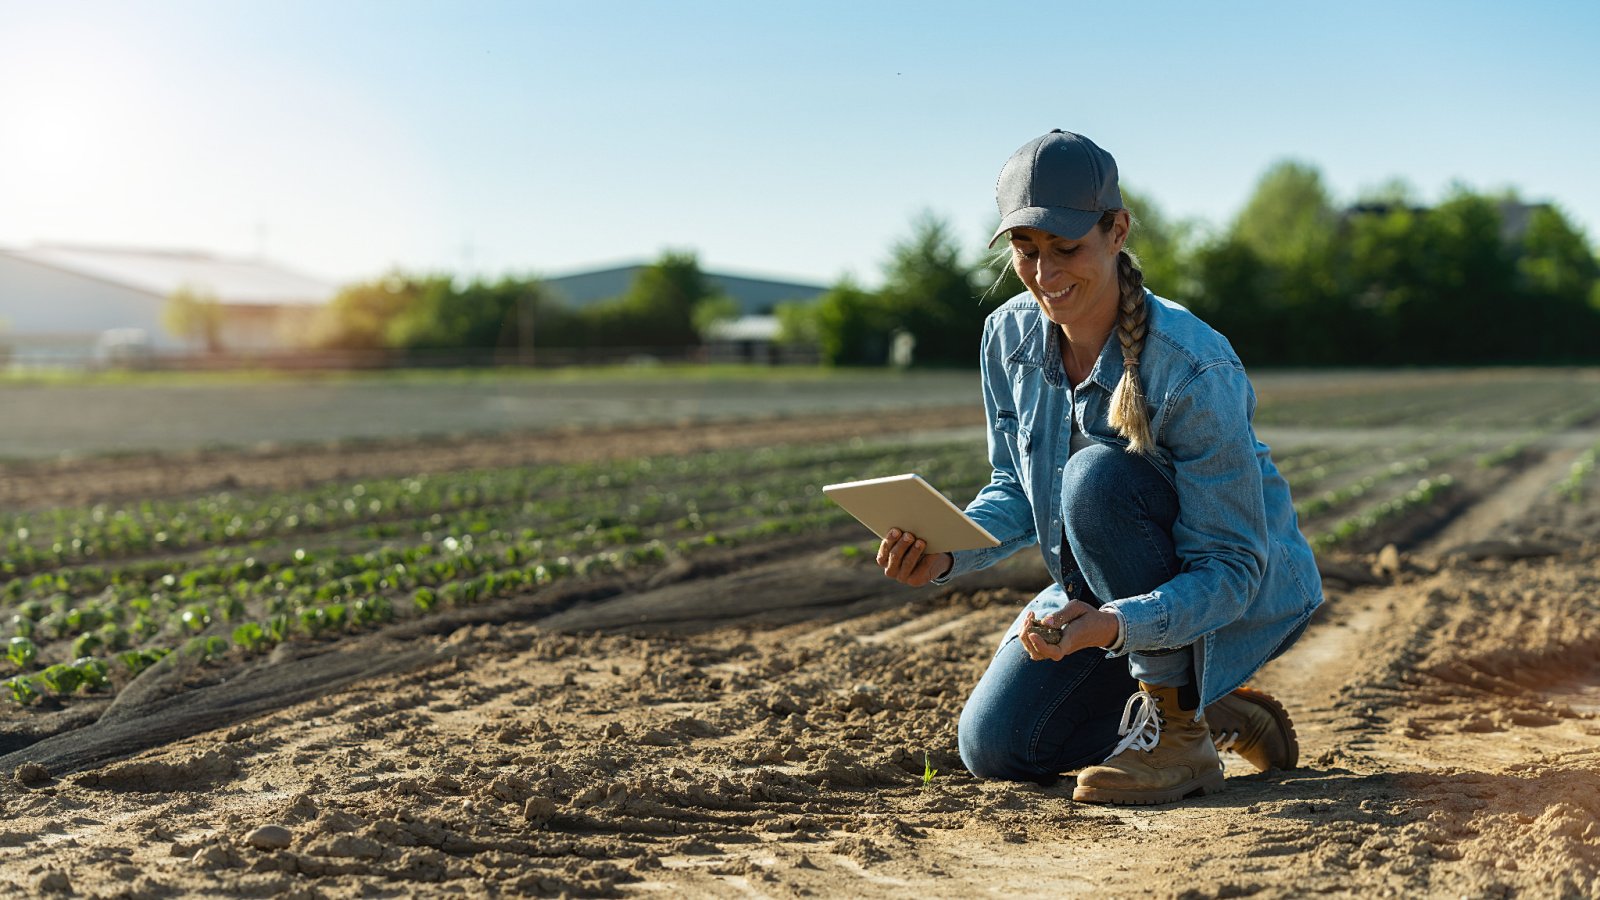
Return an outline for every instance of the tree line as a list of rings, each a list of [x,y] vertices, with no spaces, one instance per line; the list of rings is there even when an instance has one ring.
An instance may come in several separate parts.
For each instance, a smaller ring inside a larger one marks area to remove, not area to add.
[[[736,301],[713,288],[692,253],[672,251],[640,270],[624,295],[579,309],[571,309],[539,277],[510,275],[494,280],[459,281],[446,274],[412,274],[396,271],[375,280],[345,286],[332,300],[312,329],[311,344],[320,349],[416,351],[529,351],[537,349],[642,348],[678,348],[700,344],[713,323],[738,316]]]
[[[1314,165],[1285,160],[1266,171],[1239,216],[1222,228],[1167,217],[1156,204],[1131,189],[1123,194],[1137,221],[1129,241],[1153,292],[1186,305],[1228,337],[1247,365],[1361,365],[1559,363],[1600,361],[1600,264],[1588,239],[1555,205],[1521,203],[1514,194],[1479,193],[1459,185],[1433,207],[1422,206],[1403,182],[1385,185],[1344,206],[1336,204]],[[624,296],[580,309],[569,309],[536,277],[462,283],[445,275],[394,274],[345,288],[326,310],[313,338],[320,347],[348,349],[451,350],[692,346],[703,342],[712,323],[737,316],[737,303],[713,289],[691,252],[670,252],[642,270]],[[969,253],[944,220],[924,214],[890,250],[879,287],[842,277],[815,302],[779,306],[783,341],[813,345],[828,365],[881,365],[888,361],[897,332],[909,336],[918,365],[973,366],[986,312],[1023,289],[1009,267],[1009,253]]]
[[[1484,194],[1459,185],[1432,208],[1420,205],[1407,185],[1392,181],[1343,208],[1334,203],[1316,167],[1287,160],[1267,170],[1241,213],[1223,229],[1208,229],[1196,221],[1174,221],[1134,190],[1122,192],[1137,221],[1129,241],[1152,291],[1189,307],[1229,338],[1245,363],[1271,365],[1363,365],[1560,363],[1600,361],[1600,264],[1585,234],[1554,205],[1521,203],[1514,194]],[[916,359],[925,364],[972,365],[986,312],[1023,289],[1009,268],[1009,253],[966,256],[941,220],[924,216],[890,254],[883,288],[868,291],[849,279],[839,281],[813,307],[782,310],[789,335],[817,343],[830,363],[873,364],[884,362],[885,335],[901,329],[915,337]]]

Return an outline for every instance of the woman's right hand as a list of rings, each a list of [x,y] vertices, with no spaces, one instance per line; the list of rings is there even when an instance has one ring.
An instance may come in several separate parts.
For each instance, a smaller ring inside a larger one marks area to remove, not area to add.
[[[883,568],[885,575],[907,585],[920,587],[947,573],[953,565],[953,556],[947,552],[928,554],[924,552],[927,544],[913,534],[896,529],[891,529],[881,543],[876,559],[879,566]]]

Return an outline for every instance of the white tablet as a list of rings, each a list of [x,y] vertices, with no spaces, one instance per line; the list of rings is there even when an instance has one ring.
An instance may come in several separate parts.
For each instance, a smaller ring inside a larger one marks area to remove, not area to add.
[[[917,474],[900,475],[823,486],[824,493],[855,517],[882,539],[892,527],[910,532],[926,542],[926,553],[936,553],[998,546],[1000,542]]]

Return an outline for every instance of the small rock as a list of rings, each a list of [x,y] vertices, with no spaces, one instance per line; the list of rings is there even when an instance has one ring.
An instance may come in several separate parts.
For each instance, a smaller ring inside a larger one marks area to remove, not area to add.
[[[1379,573],[1393,577],[1401,572],[1401,558],[1397,547],[1392,543],[1384,546],[1380,551],[1377,557],[1376,567]]]
[[[26,786],[37,786],[48,782],[51,778],[49,772],[41,765],[31,762],[27,762],[18,766],[14,773],[14,777],[17,782]]]
[[[523,815],[528,822],[536,827],[540,827],[547,823],[556,814],[557,808],[553,801],[547,797],[535,796],[529,798],[524,805]]]
[[[287,828],[274,824],[266,824],[255,829],[245,836],[245,843],[257,848],[267,850],[287,849],[292,843],[293,835]]]
[[[209,869],[227,867],[231,866],[233,860],[227,850],[219,846],[213,845],[202,848],[195,853],[191,860],[196,866]]]
[[[606,737],[619,737],[624,733],[625,729],[619,722],[612,722],[606,726],[605,733]]]
[[[49,871],[42,875],[36,883],[37,891],[44,893],[71,893],[73,889],[70,880],[65,873],[58,871]]]

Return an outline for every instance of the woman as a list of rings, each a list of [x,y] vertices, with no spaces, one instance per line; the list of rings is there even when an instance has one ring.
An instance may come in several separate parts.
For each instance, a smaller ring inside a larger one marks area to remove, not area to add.
[[[1266,662],[1294,643],[1322,598],[1313,551],[1300,533],[1287,486],[1253,431],[1254,391],[1228,341],[1188,311],[1145,290],[1141,273],[1124,247],[1130,227],[1112,156],[1083,136],[1056,130],[1021,147],[1002,168],[997,188],[1001,236],[1009,236],[1013,266],[1027,290],[988,315],[980,360],[993,476],[966,511],[1002,542],[994,549],[928,554],[914,534],[891,531],[877,554],[886,575],[908,584],[939,583],[994,563],[1037,541],[1053,580],[1018,616],[961,714],[958,745],[966,767],[980,777],[1041,781],[1078,769],[1075,800],[1114,803],[1164,803],[1223,787],[1218,747],[1235,750],[1260,769],[1294,767],[1299,750],[1289,717],[1272,697],[1240,686]]]

